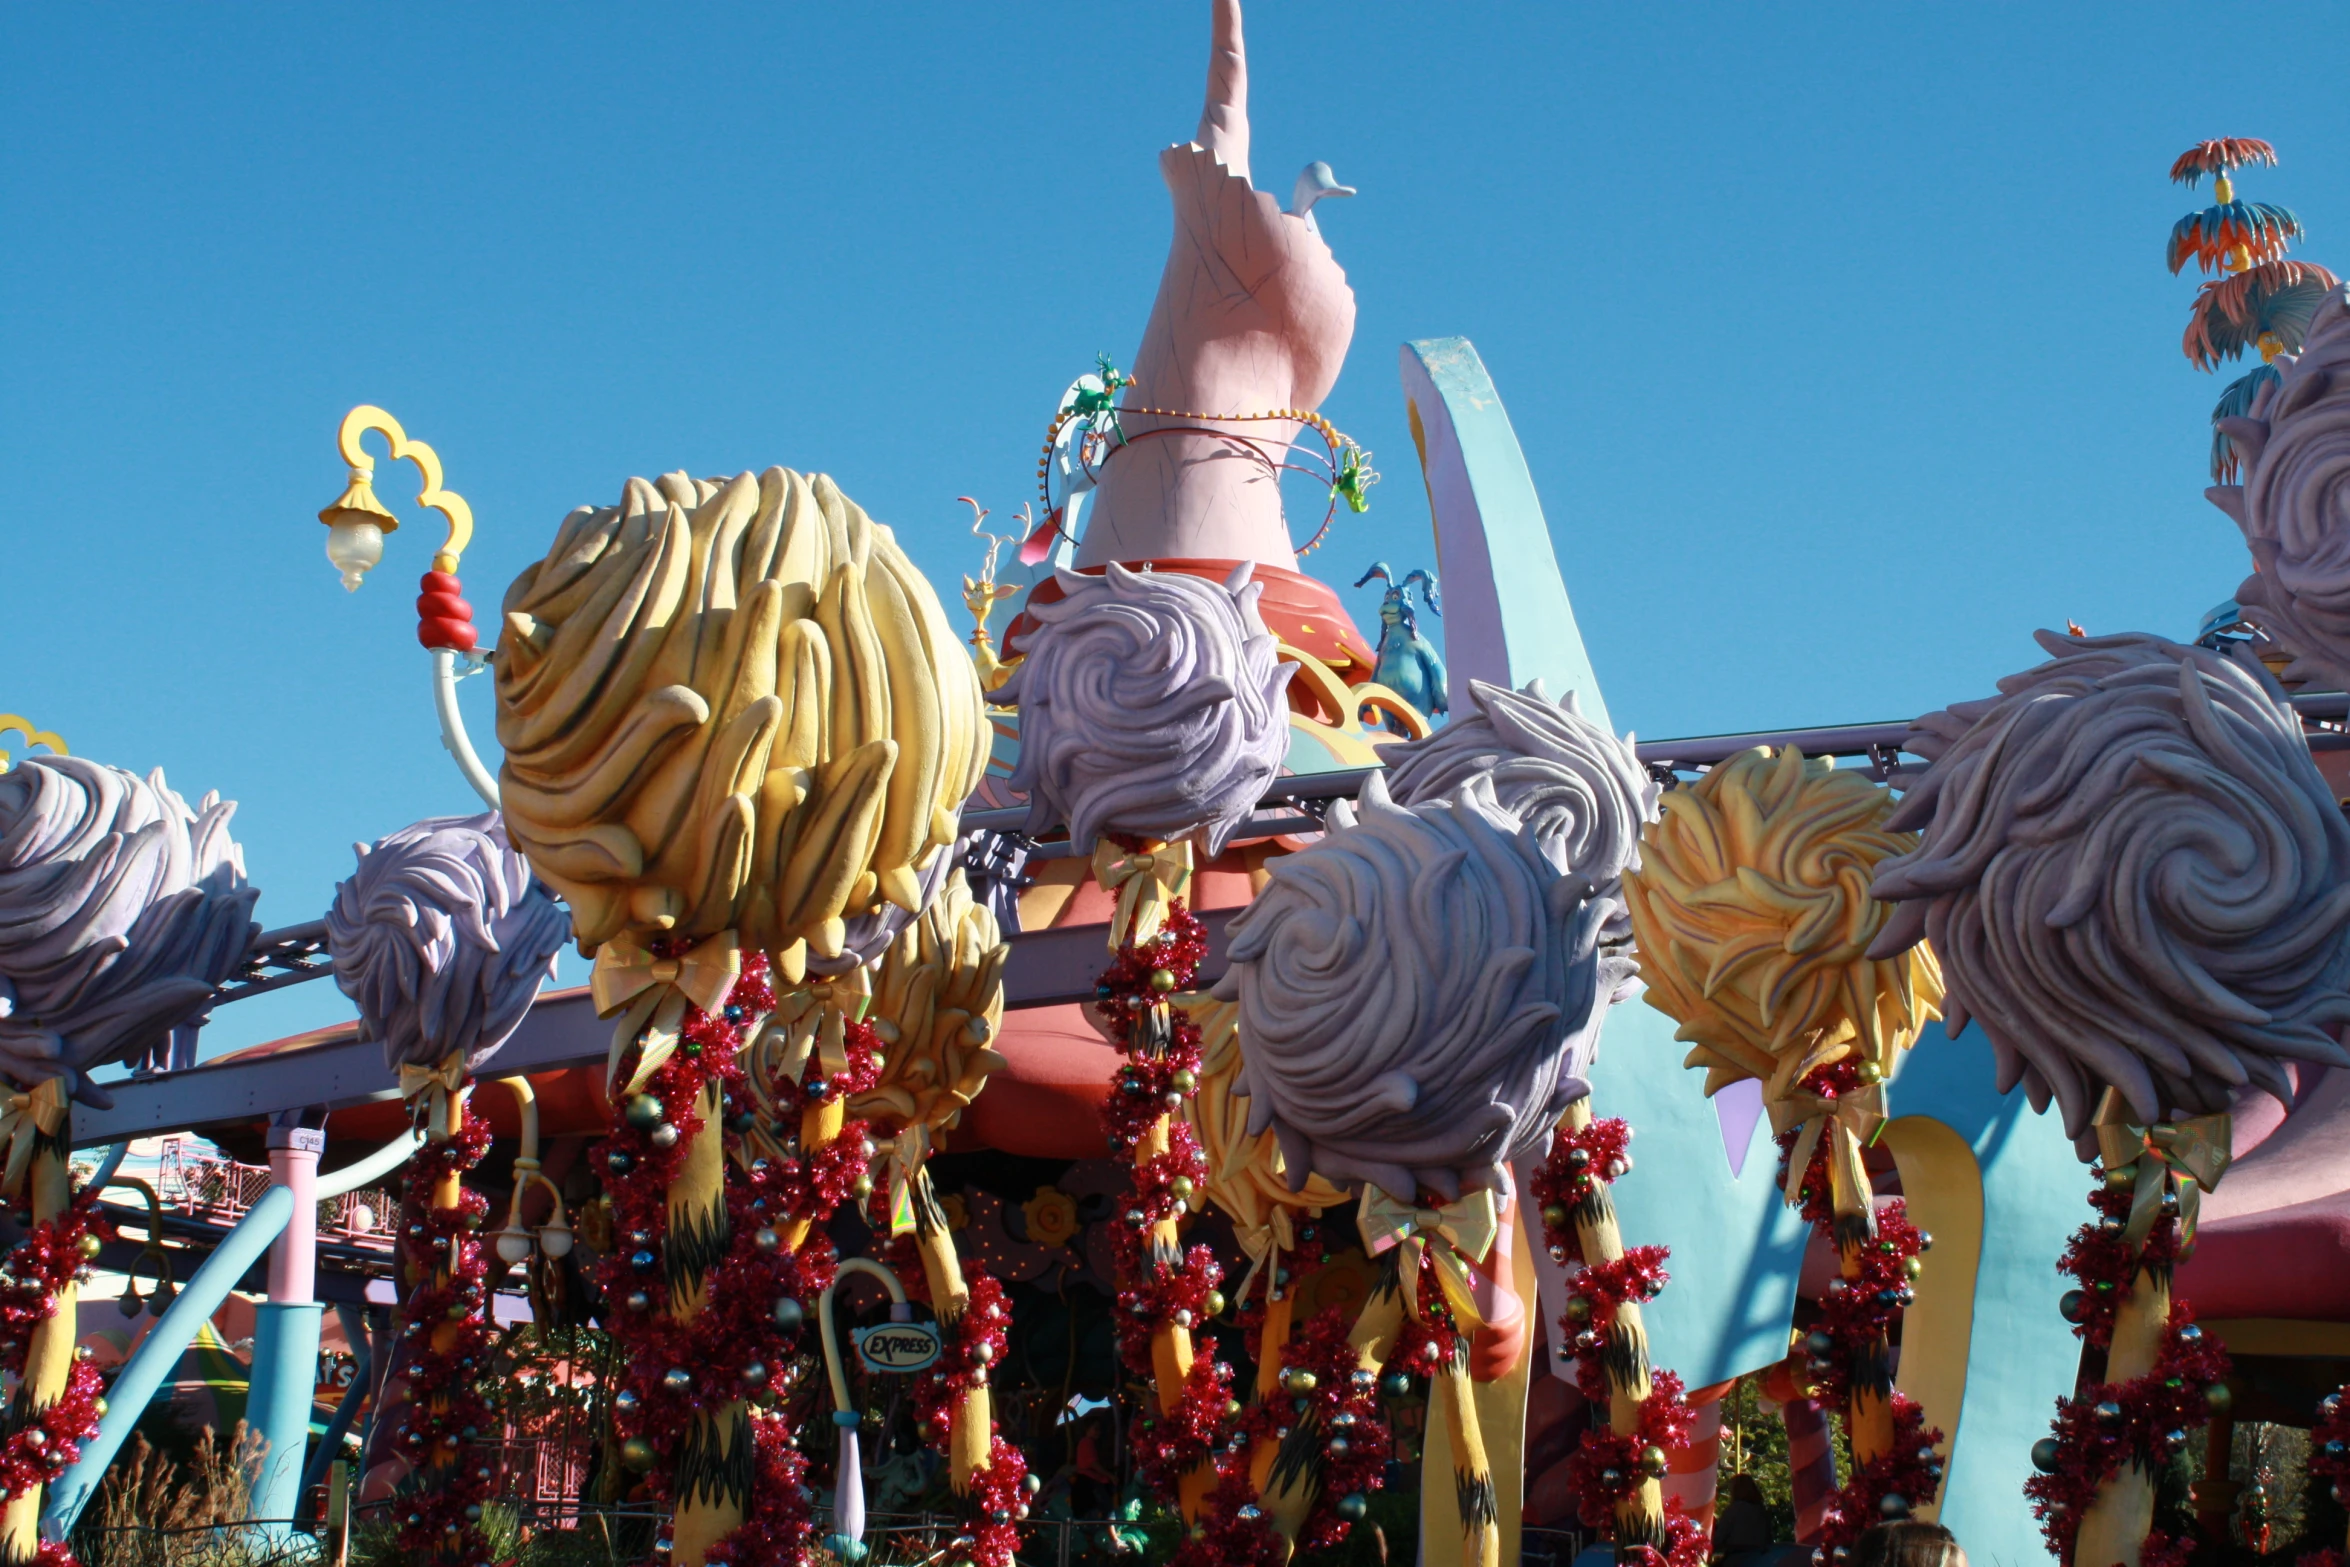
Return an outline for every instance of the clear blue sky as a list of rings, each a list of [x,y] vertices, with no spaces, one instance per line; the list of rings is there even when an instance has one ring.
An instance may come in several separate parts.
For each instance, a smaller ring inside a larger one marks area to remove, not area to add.
[[[940,586],[974,563],[956,493],[1016,509],[1056,393],[1101,350],[1131,360],[1170,228],[1154,153],[1195,125],[1207,42],[1205,1],[1097,6],[12,6],[0,10],[0,697],[89,755],[232,796],[266,924],[315,917],[358,840],[473,800],[437,746],[410,600],[436,527],[404,530],[356,598],[336,586],[313,514],[338,492],[333,428],[351,404],[381,402],[440,450],[481,525],[464,574],[482,620],[574,504],[611,502],[630,473],[824,469],[902,537]],[[2312,260],[2350,263],[2350,122],[2318,73],[2350,45],[2350,13],[2323,7],[1622,7],[1256,3],[1248,14],[1257,177],[1281,194],[1304,161],[1326,157],[1363,195],[1321,214],[1361,302],[1354,352],[1327,412],[1375,451],[1388,482],[1312,564],[1349,582],[1371,558],[1433,564],[1394,364],[1401,339],[1461,333],[1479,345],[1515,417],[1613,714],[1648,736],[1896,717],[1973,694],[2036,657],[2028,631],[2064,622],[2186,635],[2247,567],[2232,525],[2200,498],[2212,380],[2177,352],[2191,285],[2162,271],[2163,236],[2191,200],[2164,180],[2173,154],[2210,135],[2266,136],[2286,159],[2243,189],[2300,210]],[[222,1014],[215,1049],[343,1015],[317,984]],[[488,691],[466,691],[486,742]]]

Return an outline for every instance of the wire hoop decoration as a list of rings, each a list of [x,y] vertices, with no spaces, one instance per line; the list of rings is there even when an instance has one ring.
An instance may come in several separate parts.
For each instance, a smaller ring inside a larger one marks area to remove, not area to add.
[[[1135,384],[1101,358],[1098,390],[1065,399],[1048,428],[1038,466],[1039,499],[1052,533],[1074,545],[1077,541],[1063,525],[1069,495],[1055,503],[1052,482],[1054,458],[1072,424],[1082,425],[1071,443],[1067,466],[1091,490],[1116,452],[1143,439],[1182,433],[1221,438],[1264,463],[1267,473],[1300,472],[1328,486],[1328,505],[1318,528],[1296,552],[1301,558],[1319,548],[1329,535],[1341,501],[1357,514],[1368,510],[1368,490],[1380,477],[1370,465],[1371,454],[1316,411],[1290,408],[1235,414],[1216,414],[1142,406],[1115,407],[1112,402],[1118,388]],[[1278,421],[1290,421],[1312,429],[1325,442],[1326,454],[1299,453],[1296,442],[1261,437],[1217,426]],[[1173,421],[1129,434],[1122,423],[1125,415]],[[1284,460],[1305,455],[1315,466]]]

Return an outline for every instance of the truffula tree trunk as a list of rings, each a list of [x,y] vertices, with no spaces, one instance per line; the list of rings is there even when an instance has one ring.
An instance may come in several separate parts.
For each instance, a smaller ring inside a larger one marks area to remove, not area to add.
[[[926,1167],[917,1167],[911,1179],[916,1245],[934,1311],[943,1329],[952,1329],[969,1306],[969,1293],[949,1230]],[[983,1377],[961,1396],[952,1409],[949,1442],[950,1482],[956,1495],[968,1494],[975,1476],[988,1465],[992,1435],[992,1399],[988,1383]]]
[[[2153,1520],[2155,1475],[2142,1464],[2127,1463],[2097,1491],[2078,1528],[2074,1556],[2076,1563],[2137,1567]],[[2141,1267],[2134,1276],[2128,1292],[2118,1305],[2108,1353],[2105,1381],[2125,1384],[2150,1372],[2158,1362],[2172,1306],[2168,1271]],[[2163,1179],[2163,1172],[2154,1168],[2144,1178]]]
[[[725,1260],[732,1238],[724,1194],[726,1160],[720,1084],[714,1076],[704,1084],[697,1107],[701,1122],[666,1193],[667,1239],[663,1254],[668,1316],[680,1324],[693,1322],[707,1302],[707,1276]],[[679,1567],[701,1567],[711,1546],[742,1524],[748,1506],[753,1454],[747,1404],[733,1401],[696,1416],[681,1445],[674,1476],[673,1561]],[[825,1102],[835,1107],[834,1132],[838,1131],[837,1095]]]
[[[26,1417],[55,1405],[67,1389],[76,1353],[78,1285],[70,1276],[57,1294],[55,1312],[33,1329],[28,1345],[25,1368],[10,1410],[9,1428],[20,1427]],[[62,1127],[56,1135],[39,1134],[28,1173],[30,1205],[34,1224],[51,1223],[66,1213],[72,1200],[68,1155],[69,1131]],[[40,1549],[38,1526],[46,1488],[37,1485],[9,1501],[0,1520],[0,1562],[31,1563]]]
[[[1626,1301],[1619,1306],[1601,1357],[1609,1385],[1608,1427],[1619,1436],[1638,1437],[1643,1406],[1653,1389],[1648,1344],[1639,1302]],[[1571,1214],[1582,1256],[1587,1265],[1620,1261],[1625,1250],[1608,1185],[1597,1177],[1587,1183],[1587,1194]],[[1663,1546],[1664,1532],[1661,1478],[1645,1474],[1638,1488],[1617,1507],[1616,1544]],[[1593,1121],[1589,1097],[1572,1102],[1561,1124],[1566,1131],[1580,1132]]]

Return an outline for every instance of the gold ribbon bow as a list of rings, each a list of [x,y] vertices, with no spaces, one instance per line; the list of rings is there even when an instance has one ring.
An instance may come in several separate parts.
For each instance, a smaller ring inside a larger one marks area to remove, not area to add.
[[[1113,953],[1128,942],[1141,943],[1157,935],[1164,926],[1171,901],[1185,893],[1193,870],[1192,846],[1188,840],[1159,845],[1140,852],[1129,851],[1104,838],[1095,844],[1092,862],[1093,876],[1104,891],[1116,894],[1116,909],[1109,928],[1108,947]]]
[[[1413,1320],[1424,1320],[1419,1294],[1419,1260],[1423,1252],[1435,1260],[1438,1280],[1459,1331],[1466,1335],[1485,1325],[1473,1297],[1469,1269],[1489,1257],[1499,1232],[1499,1206],[1491,1189],[1478,1189],[1440,1207],[1426,1208],[1398,1202],[1374,1185],[1366,1184],[1361,1201],[1360,1228],[1374,1257],[1402,1245],[1398,1279]]]
[[[31,1161],[41,1137],[57,1138],[67,1124],[69,1106],[62,1077],[45,1079],[31,1090],[8,1093],[0,1102],[0,1139],[5,1139],[7,1149],[4,1173],[0,1173],[0,1191],[13,1201],[22,1197]]]
[[[2215,1191],[2232,1157],[2232,1118],[2226,1111],[2148,1127],[2130,1123],[2119,1095],[2108,1089],[2100,1107],[2096,1128],[2100,1157],[2110,1178],[2124,1171],[2131,1172],[2135,1194],[2123,1238],[2134,1254],[2143,1244],[2160,1213],[2162,1197],[2174,1176],[2178,1183],[2181,1256],[2194,1247],[2201,1192]],[[2158,1172],[2162,1178],[2149,1180],[2147,1175]]]
[[[815,1057],[820,1073],[829,1080],[849,1070],[845,1030],[848,1022],[864,1019],[871,1005],[871,971],[859,968],[837,976],[816,979],[780,998],[771,1019],[781,1026],[783,1047],[777,1063],[783,1077],[799,1081],[811,1056]]]
[[[627,934],[606,942],[598,951],[590,979],[591,995],[600,1017],[623,1014],[614,1031],[608,1058],[607,1090],[610,1094],[622,1057],[631,1043],[643,1040],[639,1063],[622,1093],[633,1095],[677,1048],[688,1002],[712,1014],[722,1007],[742,969],[736,931],[728,930],[706,938],[680,957],[659,958]]]
[[[1796,1090],[1769,1101],[1767,1106],[1775,1135],[1800,1127],[1787,1167],[1785,1198],[1787,1206],[1799,1206],[1801,1185],[1822,1134],[1833,1128],[1829,1166],[1833,1203],[1839,1213],[1858,1213],[1866,1219],[1869,1234],[1875,1235],[1873,1192],[1860,1151],[1874,1141],[1887,1120],[1884,1086],[1880,1081],[1831,1098]]]
[[[463,1052],[452,1051],[435,1066],[424,1067],[403,1063],[399,1071],[399,1086],[403,1100],[413,1101],[420,1095],[433,1092],[427,1135],[437,1140],[446,1140],[450,1133],[450,1103],[462,1087],[465,1075]]]
[[[1277,1261],[1282,1242],[1270,1223],[1245,1229],[1236,1229],[1236,1238],[1251,1262],[1233,1299],[1236,1305],[1244,1303],[1256,1279],[1262,1272],[1270,1279],[1277,1276]]]

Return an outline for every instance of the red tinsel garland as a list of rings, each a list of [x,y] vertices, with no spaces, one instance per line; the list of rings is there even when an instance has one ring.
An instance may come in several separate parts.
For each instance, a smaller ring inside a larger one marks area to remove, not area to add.
[[[1191,987],[1206,953],[1205,930],[1181,899],[1175,899],[1160,933],[1148,941],[1123,944],[1096,983],[1096,1008],[1116,1028],[1126,1060],[1102,1108],[1109,1150],[1130,1162],[1129,1188],[1110,1237],[1119,1288],[1115,1319],[1122,1364],[1146,1382],[1154,1377],[1153,1338],[1166,1327],[1203,1328],[1221,1272],[1208,1246],[1192,1246],[1171,1264],[1148,1254],[1153,1227],[1185,1210],[1208,1174],[1193,1131],[1178,1113],[1185,1098],[1196,1091],[1201,1042],[1198,1026],[1179,1010],[1163,1006],[1170,994]],[[1232,1422],[1231,1370],[1214,1359],[1214,1339],[1202,1333],[1194,1339],[1195,1360],[1173,1410],[1148,1409],[1132,1424],[1130,1439],[1139,1484],[1162,1500],[1173,1500],[1181,1477],[1211,1460]],[[1164,1120],[1168,1151],[1133,1165],[1135,1148]]]
[[[479,1520],[495,1489],[495,1468],[472,1449],[495,1440],[492,1404],[482,1391],[493,1335],[485,1316],[487,1251],[478,1234],[489,1207],[482,1193],[461,1188],[457,1207],[435,1207],[436,1187],[477,1167],[492,1140],[486,1121],[464,1116],[459,1100],[459,1121],[445,1141],[428,1141],[411,1157],[406,1177],[400,1256],[407,1275],[416,1281],[403,1308],[407,1397],[394,1443],[411,1468],[397,1522],[396,1544],[418,1560],[486,1567],[491,1553]]]
[[[700,1105],[707,1084],[718,1084],[730,1166],[737,1158],[753,1112],[749,1086],[737,1057],[750,1027],[775,1005],[764,956],[752,952],[718,1014],[688,1006],[677,1051],[650,1076],[642,1092],[659,1104],[658,1117],[620,1105],[601,1153],[618,1245],[597,1267],[606,1325],[628,1354],[614,1417],[625,1453],[633,1452],[656,1496],[670,1496],[677,1457],[697,1417],[738,1401],[750,1404],[750,1492],[744,1523],[709,1549],[707,1561],[744,1567],[794,1567],[808,1560],[815,1540],[805,1458],[778,1406],[781,1376],[837,1264],[820,1227],[840,1203],[869,1190],[872,1145],[861,1122],[848,1122],[828,1147],[783,1160],[756,1159],[726,1180],[727,1251],[703,1279],[704,1306],[688,1324],[659,1311],[663,1252],[668,1236],[666,1189],[702,1124]],[[849,1069],[831,1081],[786,1086],[787,1115],[822,1097],[862,1093],[879,1077],[878,1040],[861,1020],[846,1026]],[[816,1229],[798,1253],[784,1248],[777,1226],[805,1217]],[[655,956],[670,956],[684,942],[654,942]]]
[[[2175,1200],[2165,1200],[2161,1216],[2148,1233],[2141,1249],[2133,1252],[2125,1240],[2127,1218],[2134,1199],[2133,1187],[2100,1182],[2088,1199],[2098,1218],[2075,1232],[2057,1265],[2058,1271],[2077,1280],[2082,1288],[2067,1293],[2060,1309],[2075,1326],[2076,1336],[2101,1349],[2109,1346],[2116,1314],[2136,1272],[2143,1269],[2167,1276],[2182,1257]]]
[[[1666,1473],[1672,1456],[1686,1448],[1693,1419],[1680,1378],[1669,1370],[1651,1370],[1651,1395],[1642,1403],[1637,1434],[1617,1434],[1604,1420],[1612,1394],[1604,1363],[1609,1333],[1624,1302],[1651,1300],[1669,1280],[1667,1247],[1648,1245],[1630,1247],[1617,1259],[1595,1263],[1585,1261],[1573,1212],[1630,1170],[1630,1127],[1618,1117],[1555,1132],[1550,1150],[1528,1181],[1552,1260],[1581,1266],[1570,1276],[1568,1306],[1558,1325],[1565,1353],[1575,1360],[1577,1386],[1594,1407],[1595,1419],[1568,1463],[1582,1526],[1612,1539],[1618,1504],[1637,1493],[1646,1479]],[[1707,1531],[1675,1506],[1666,1511],[1664,1546],[1620,1544],[1618,1560],[1639,1567],[1701,1567],[1707,1556]]]
[[[1823,1521],[1815,1544],[1832,1550],[1851,1546],[1870,1528],[1889,1519],[1901,1518],[1935,1497],[1945,1468],[1939,1450],[1944,1438],[1939,1429],[1925,1429],[1921,1407],[1897,1390],[1892,1393],[1893,1437],[1891,1448],[1857,1469],[1850,1479],[1824,1504]]]
[[[2185,1446],[2190,1431],[2201,1428],[2213,1409],[2212,1391],[2231,1371],[2225,1346],[2195,1325],[2190,1303],[2174,1299],[2153,1368],[2125,1384],[2101,1383],[2059,1401],[2052,1437],[2037,1444],[2032,1457],[2041,1471],[2024,1486],[2050,1550],[2071,1567],[2079,1520],[2100,1487],[2130,1462],[2159,1467]],[[2118,1307],[2141,1268],[2167,1273],[2182,1254],[2175,1199],[2167,1196],[2141,1251],[2133,1252],[2121,1237],[2134,1196],[2131,1184],[2107,1182],[2101,1169],[2089,1202],[2099,1217],[2076,1232],[2058,1266],[2083,1287],[2067,1294],[2061,1308],[2077,1335],[2096,1347],[2109,1348]],[[2150,1536],[2144,1559],[2152,1563],[2160,1535]]]
[[[2350,1386],[2321,1399],[2317,1411],[2318,1418],[2310,1432],[2310,1456],[2307,1467],[2311,1479],[2328,1481],[2332,1498],[2337,1503],[2350,1504]],[[2314,1567],[2311,1553],[2300,1558],[2300,1567]]]
[[[1854,1366],[1881,1352],[1902,1312],[1915,1301],[1914,1283],[1923,1270],[1922,1254],[1932,1246],[1931,1236],[1908,1221],[1905,1202],[1897,1198],[1874,1209],[1875,1237],[1859,1249],[1857,1277],[1832,1279],[1804,1345],[1808,1396],[1849,1416]],[[1869,1528],[1934,1499],[1944,1473],[1944,1432],[1924,1427],[1920,1407],[1895,1389],[1890,1396],[1893,1431],[1891,1447],[1855,1471],[1824,1505],[1817,1545],[1831,1550],[1848,1546]],[[1820,1137],[1797,1185],[1799,1210],[1821,1238],[1836,1244],[1836,1219],[1829,1166],[1830,1139]],[[1847,1057],[1814,1070],[1801,1085],[1807,1091],[1830,1101],[1862,1087],[1858,1058]],[[1785,1188],[1796,1130],[1778,1136],[1780,1185]]]
[[[916,1379],[913,1389],[918,1429],[932,1448],[943,1454],[949,1450],[954,1409],[967,1393],[988,1381],[993,1367],[1002,1362],[1007,1348],[1011,1313],[1000,1282],[974,1265],[964,1265],[969,1304],[944,1337],[940,1358]],[[991,1435],[988,1462],[973,1475],[969,1504],[970,1525],[952,1543],[950,1561],[968,1561],[978,1567],[1010,1567],[1020,1542],[1018,1523],[1028,1517],[1026,1456],[1000,1436]],[[918,1263],[909,1269],[918,1283],[922,1276]]]
[[[1381,1484],[1394,1443],[1380,1406],[1378,1374],[1359,1365],[1359,1354],[1350,1340],[1351,1319],[1340,1307],[1325,1307],[1297,1328],[1290,1342],[1280,1348],[1280,1386],[1240,1415],[1219,1469],[1224,1479],[1210,1505],[1212,1513],[1232,1512],[1235,1528],[1253,1539],[1253,1532],[1238,1527],[1269,1522],[1239,1512],[1259,1501],[1246,1487],[1253,1447],[1260,1442],[1286,1443],[1296,1436],[1321,1443],[1313,1461],[1320,1480],[1310,1509],[1299,1527],[1297,1549],[1323,1549],[1343,1542]],[[1179,1559],[1188,1567],[1209,1567],[1220,1559],[1201,1543]],[[1242,1482],[1228,1503],[1224,1496],[1234,1475]],[[1260,1310],[1243,1314],[1244,1325],[1263,1316]]]
[[[0,1369],[12,1379],[22,1378],[35,1329],[58,1314],[60,1292],[69,1283],[84,1279],[101,1243],[115,1235],[112,1225],[90,1208],[98,1193],[90,1189],[53,1220],[33,1223],[24,1212],[17,1216],[29,1225],[24,1239],[0,1261]],[[9,1501],[51,1483],[79,1458],[81,1445],[97,1434],[103,1403],[101,1374],[77,1349],[63,1394],[46,1408],[22,1417],[0,1444],[0,1490]],[[75,1559],[65,1543],[44,1542],[35,1560],[42,1567],[71,1567]]]
[[[2066,1567],[2072,1567],[2078,1522],[2100,1487],[2130,1462],[2159,1468],[2186,1445],[2188,1433],[2208,1420],[2207,1388],[2226,1379],[2231,1365],[2223,1344],[2195,1325],[2190,1304],[2174,1301],[2154,1368],[2125,1384],[2100,1383],[2059,1401],[2051,1454],[2046,1443],[2034,1451],[2035,1462],[2050,1460],[2024,1487],[2049,1547]]]

